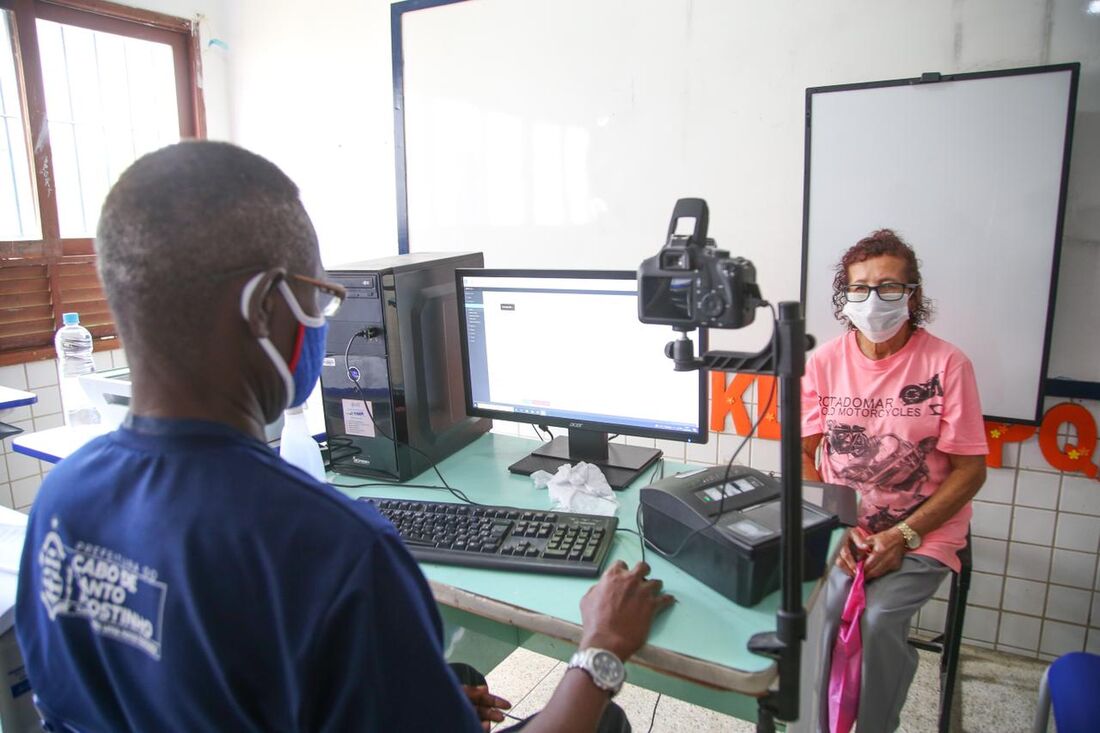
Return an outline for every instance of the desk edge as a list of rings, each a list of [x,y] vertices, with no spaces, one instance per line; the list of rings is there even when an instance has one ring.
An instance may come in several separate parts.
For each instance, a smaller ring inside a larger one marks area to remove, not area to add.
[[[17,437],[11,442],[11,447],[12,451],[36,459],[53,464],[60,462],[61,458],[55,455],[42,452],[32,448],[23,445],[16,442]]]
[[[754,697],[762,697],[777,678],[777,671],[774,663],[759,672],[748,672],[731,668],[647,644],[630,659],[631,663],[696,684],[713,689],[740,693]],[[479,616],[574,644],[578,643],[583,629],[579,625],[477,594],[434,580],[428,580],[437,603]]]

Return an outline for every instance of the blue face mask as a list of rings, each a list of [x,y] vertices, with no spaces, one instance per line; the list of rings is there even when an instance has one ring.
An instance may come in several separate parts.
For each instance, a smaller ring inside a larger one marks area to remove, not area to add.
[[[310,395],[320,376],[325,351],[327,322],[323,316],[310,316],[303,311],[288,284],[284,280],[279,282],[278,288],[299,324],[290,364],[286,362],[268,338],[260,337],[258,341],[282,378],[286,387],[287,401],[284,409],[302,406]],[[252,294],[264,273],[259,273],[246,284],[242,292],[241,305],[242,316],[248,320],[248,307]]]
[[[295,348],[289,367],[293,383],[293,396],[288,407],[299,407],[306,401],[317,383],[322,369],[328,324],[324,322],[319,326],[310,326],[300,323]]]

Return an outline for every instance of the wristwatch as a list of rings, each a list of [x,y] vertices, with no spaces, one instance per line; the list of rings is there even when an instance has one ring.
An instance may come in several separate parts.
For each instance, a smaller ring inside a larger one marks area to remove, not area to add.
[[[904,539],[906,547],[910,550],[914,550],[920,547],[922,540],[920,535],[902,520],[895,525],[902,535]]]
[[[597,687],[608,692],[612,698],[619,692],[626,678],[625,668],[621,660],[613,652],[593,647],[577,651],[571,658],[568,664],[568,669],[577,668],[582,669],[588,673]]]

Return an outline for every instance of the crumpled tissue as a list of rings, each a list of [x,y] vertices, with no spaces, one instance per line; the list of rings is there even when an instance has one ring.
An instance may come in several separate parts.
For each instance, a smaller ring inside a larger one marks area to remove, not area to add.
[[[611,516],[616,513],[619,503],[605,477],[596,465],[580,462],[575,465],[563,464],[553,475],[545,471],[537,471],[531,475],[536,488],[547,488],[554,509],[571,512]]]

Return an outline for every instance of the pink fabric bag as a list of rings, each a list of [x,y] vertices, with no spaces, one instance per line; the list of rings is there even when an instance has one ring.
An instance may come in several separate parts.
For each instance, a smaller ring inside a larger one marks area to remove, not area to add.
[[[861,681],[862,646],[860,622],[866,603],[864,580],[864,563],[860,561],[842,614],[835,642],[833,647],[829,679],[828,696],[829,733],[848,733],[853,727],[858,715]]]

